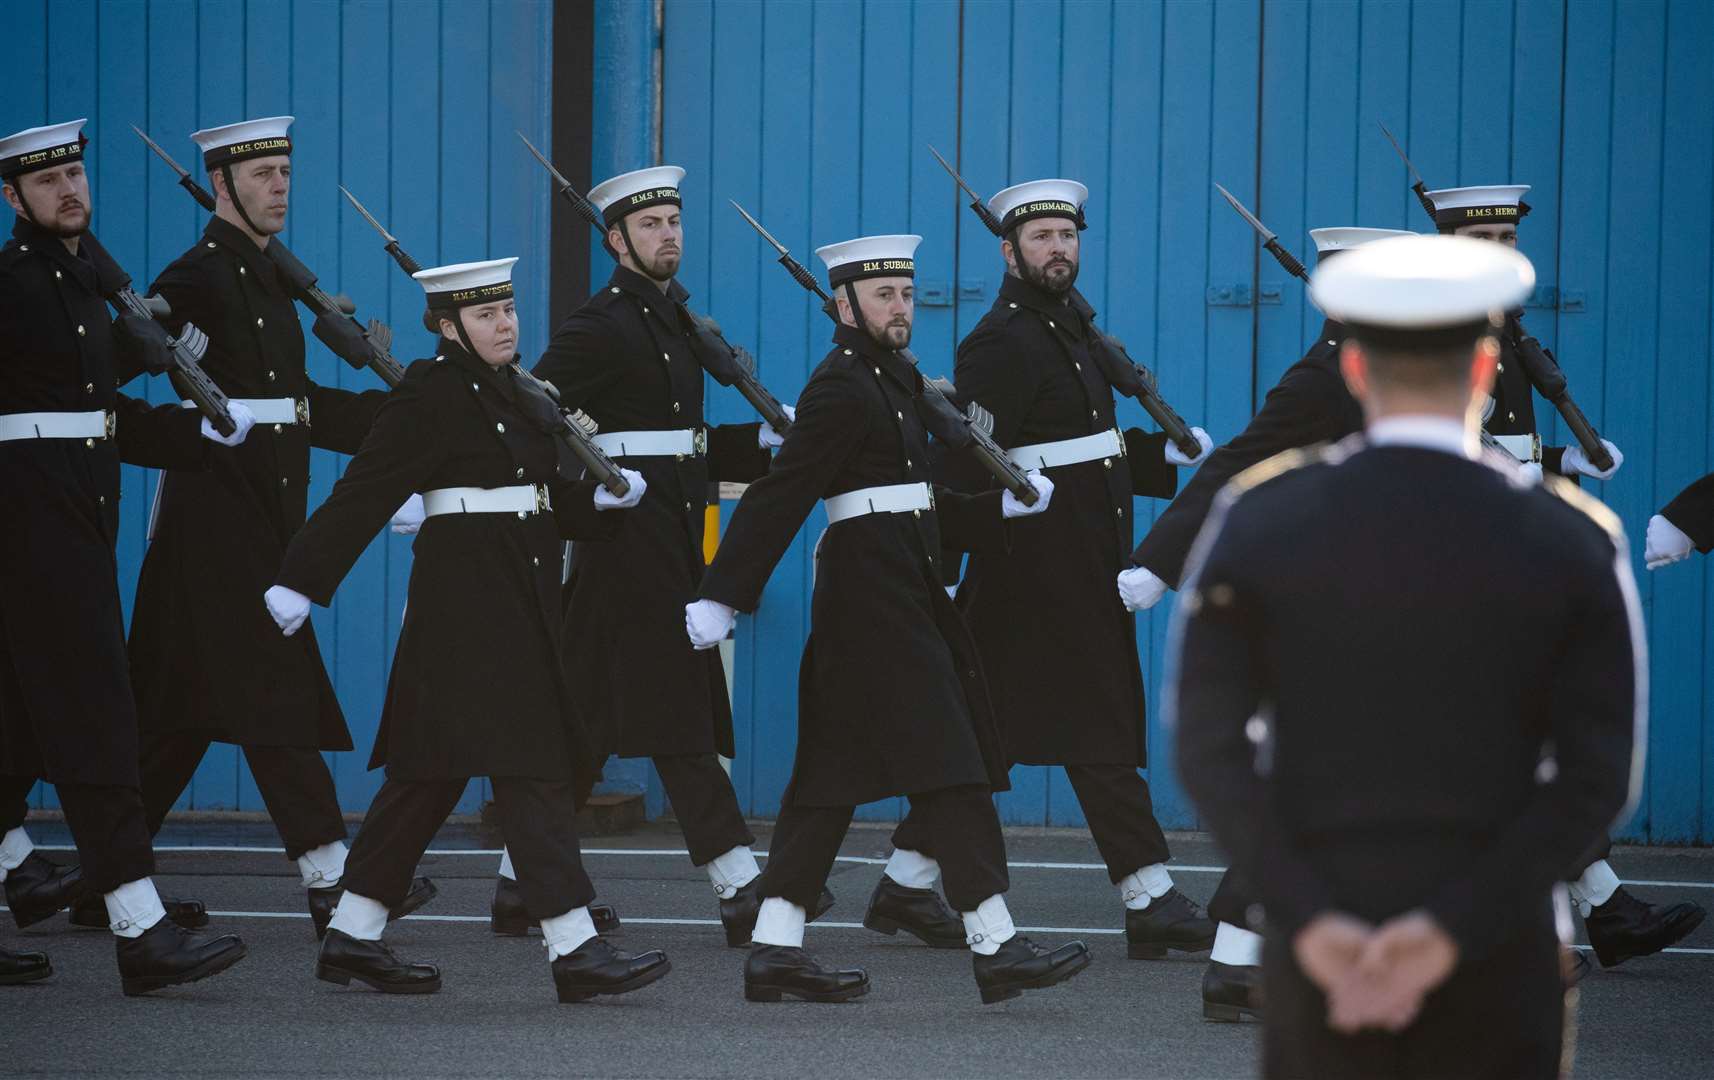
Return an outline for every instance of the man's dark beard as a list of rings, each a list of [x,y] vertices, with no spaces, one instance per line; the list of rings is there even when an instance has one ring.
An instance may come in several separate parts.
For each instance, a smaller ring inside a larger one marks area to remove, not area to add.
[[[1016,259],[1023,279],[1029,283],[1047,292],[1057,295],[1063,295],[1071,290],[1078,275],[1079,266],[1076,261],[1066,260],[1059,264],[1067,268],[1070,272],[1062,284],[1055,284],[1050,281],[1048,275],[1048,264],[1041,267],[1032,266],[1022,254],[1021,249],[1017,249]]]
[[[64,239],[78,237],[87,232],[91,221],[91,212],[80,200],[77,207],[82,211],[75,226],[62,224],[63,216],[56,219],[54,224],[42,224],[42,219],[31,210],[30,219],[40,227],[55,236]]]
[[[871,338],[878,345],[883,348],[896,351],[908,347],[911,336],[911,327],[907,325],[895,328],[903,330],[904,336],[902,342],[896,344],[889,340],[888,333],[894,327],[888,326],[870,329],[866,327]]]
[[[665,258],[658,252],[654,260],[648,261],[639,259],[638,261],[643,267],[645,275],[657,282],[666,282],[672,280],[676,273],[676,266],[672,271],[664,270]],[[676,250],[670,253],[682,263],[682,253]]]

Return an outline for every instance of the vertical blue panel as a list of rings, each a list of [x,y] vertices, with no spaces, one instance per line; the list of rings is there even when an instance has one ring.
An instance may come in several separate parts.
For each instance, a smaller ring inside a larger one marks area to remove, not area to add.
[[[1378,130],[1378,123],[1385,123],[1401,141],[1408,136],[1410,72],[1401,59],[1409,56],[1411,27],[1410,9],[1407,5],[1366,3],[1360,7],[1359,100],[1355,117],[1359,171],[1355,225],[1363,227],[1424,229],[1426,221],[1414,197],[1407,190],[1406,169]],[[1309,310],[1305,296],[1306,320],[1319,321],[1319,313]],[[1557,45],[1552,56],[1557,66]]]
[[[1012,183],[1009,167],[1011,136],[1011,21],[1000,4],[966,5],[963,27],[959,128],[961,141],[957,147],[937,146],[984,199]],[[990,307],[1005,269],[995,239],[966,208],[957,220],[957,271],[960,279],[970,284],[981,283],[981,289],[966,296],[961,289],[955,308],[955,334],[960,340],[969,333]],[[968,197],[957,194],[961,205]]]
[[[1251,177],[1227,177],[1220,181],[1241,200],[1247,200],[1258,215],[1306,265],[1314,266],[1308,230],[1326,225],[1356,224],[1340,213],[1333,218],[1315,217],[1308,208],[1313,193],[1319,206],[1343,191],[1341,171],[1317,159],[1309,141],[1312,90],[1319,91],[1318,80],[1326,79],[1347,92],[1356,64],[1322,64],[1320,43],[1313,37],[1311,23],[1324,24],[1326,4],[1268,3],[1264,5],[1259,190],[1251,190]],[[1306,287],[1290,277],[1252,237],[1258,287],[1279,290],[1281,303],[1256,306],[1257,338],[1253,408],[1284,371],[1302,355],[1310,335],[1320,326],[1320,316],[1307,304]],[[1220,199],[1211,205],[1215,214],[1243,224]],[[1239,357],[1225,357],[1222,362],[1229,367],[1241,366]],[[1344,120],[1349,111],[1342,109],[1334,121]],[[1332,43],[1336,49],[1344,43],[1341,34]],[[1229,433],[1211,432],[1219,440]]]
[[[1560,4],[1527,1],[1517,4],[1513,54],[1512,108],[1509,169],[1503,173],[1508,182],[1531,184],[1527,199],[1533,209],[1520,228],[1520,247],[1537,268],[1538,285],[1557,286],[1562,276],[1558,263],[1560,221],[1560,141],[1564,22],[1564,9]],[[1548,349],[1557,349],[1559,317],[1555,304],[1529,308],[1525,314],[1529,329]],[[1553,409],[1537,413],[1543,439],[1563,443],[1564,429]]]

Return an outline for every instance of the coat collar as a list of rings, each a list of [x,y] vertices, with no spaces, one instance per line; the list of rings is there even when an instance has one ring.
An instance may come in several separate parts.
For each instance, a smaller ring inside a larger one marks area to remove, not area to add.
[[[834,337],[835,344],[859,355],[869,364],[887,375],[905,392],[914,395],[921,391],[921,375],[912,359],[907,359],[908,354],[879,346],[866,332],[841,323],[835,330]]]
[[[14,221],[13,238],[31,251],[39,254],[90,292],[100,294],[96,261],[93,250],[94,244],[93,234],[86,233],[80,238],[79,253],[75,255],[68,251],[59,236],[19,215]]]
[[[279,276],[277,264],[240,229],[217,216],[212,216],[204,229],[203,238],[206,243],[224,248],[232,252],[260,284],[276,292],[284,293],[283,282]]]
[[[999,291],[1000,300],[1044,313],[1057,318],[1062,317],[1068,318],[1074,313],[1065,294],[1054,294],[1026,281],[1017,275],[1006,273],[1002,279]]]
[[[663,293],[653,279],[617,263],[609,280],[609,288],[629,293],[637,297],[648,311],[653,314],[664,324],[671,328],[681,330],[685,327],[674,321],[691,294],[674,278]]]
[[[501,392],[509,400],[516,397],[515,376],[509,367],[495,368],[469,352],[459,342],[442,337],[438,343],[441,356],[448,362],[454,363],[462,370]],[[519,357],[514,357],[514,363],[518,362]]]

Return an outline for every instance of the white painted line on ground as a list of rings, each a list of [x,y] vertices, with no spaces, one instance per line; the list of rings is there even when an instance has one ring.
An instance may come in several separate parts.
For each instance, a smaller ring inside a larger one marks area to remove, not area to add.
[[[622,915],[622,925],[642,925],[716,927],[722,925],[718,919],[658,917],[640,917]],[[1116,936],[1124,933],[1123,928],[1093,927],[1017,926],[1018,932],[1048,934]],[[214,918],[240,918],[304,920],[310,917],[306,911],[286,911],[212,910],[208,914]],[[485,923],[490,921],[489,915],[412,914],[402,920],[445,923]],[[818,929],[866,929],[861,922],[819,920],[811,925]],[[1663,950],[1663,954],[1686,955],[1714,955],[1714,948],[1671,947]],[[1589,952],[1590,946],[1578,944],[1572,947]],[[0,905],[0,912],[10,910]]]
[[[157,853],[247,853],[284,855],[284,848],[278,847],[216,845],[156,845],[153,850]],[[663,849],[583,848],[582,854],[588,856],[635,857],[660,856],[689,858],[687,849]],[[1023,861],[1007,861],[1008,869],[1106,871],[1106,865],[1098,863]],[[1714,889],[1714,881],[1622,879],[1620,884],[1648,887]],[[429,849],[424,855],[442,857],[475,856],[499,857],[502,849]],[[1226,866],[1167,863],[1167,870],[1179,873],[1225,873]],[[838,856],[837,863],[884,866],[888,860],[874,857]],[[37,851],[74,852],[74,845],[36,845]],[[758,849],[754,854],[765,858],[768,852]]]

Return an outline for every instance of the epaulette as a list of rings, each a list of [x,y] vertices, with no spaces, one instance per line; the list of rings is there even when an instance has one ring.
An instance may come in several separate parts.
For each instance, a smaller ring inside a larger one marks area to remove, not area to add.
[[[1285,474],[1309,465],[1320,464],[1335,464],[1349,456],[1353,449],[1347,441],[1337,444],[1322,444],[1285,450],[1236,474],[1223,488],[1222,495],[1231,492],[1231,498],[1235,498]]]
[[[1619,545],[1625,542],[1624,526],[1620,517],[1609,507],[1593,496],[1584,491],[1573,480],[1554,474],[1544,473],[1542,480],[1543,488],[1586,516],[1602,529]]]

